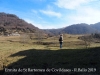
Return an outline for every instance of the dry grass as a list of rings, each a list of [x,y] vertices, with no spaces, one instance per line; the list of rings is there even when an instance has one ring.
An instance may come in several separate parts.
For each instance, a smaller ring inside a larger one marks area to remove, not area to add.
[[[0,70],[4,69],[4,68],[13,63],[19,61],[17,60],[24,59],[26,56],[25,55],[23,56],[9,57],[12,55],[18,53],[22,51],[33,49],[34,51],[34,49],[37,50],[44,50],[42,51],[47,50],[59,50],[59,44],[58,40],[59,36],[56,36],[41,40],[43,41],[41,42],[56,42],[56,44],[46,45],[38,45],[31,43],[35,41],[35,42],[38,40],[28,40],[27,43],[23,43],[19,42],[21,41],[20,37],[12,36],[10,37],[0,37],[0,65],[1,63],[0,68]],[[84,41],[78,39],[78,36],[82,36],[80,35],[72,35],[64,34],[64,38],[63,49],[67,50],[68,49],[75,49],[82,48],[80,49],[84,48]],[[100,44],[98,43],[91,43],[91,47],[95,47],[100,46]]]

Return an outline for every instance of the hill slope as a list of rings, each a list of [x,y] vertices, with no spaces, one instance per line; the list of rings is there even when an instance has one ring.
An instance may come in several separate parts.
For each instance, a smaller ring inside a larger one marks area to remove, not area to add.
[[[58,29],[46,29],[46,31],[54,34],[66,33],[69,34],[87,34],[91,33],[100,32],[100,23],[98,23],[90,25],[83,23],[79,24],[75,24],[68,26],[64,28]]]
[[[36,31],[43,31],[33,25],[28,23],[21,19],[16,16],[17,15],[12,14],[0,13],[0,34],[8,33],[17,32],[22,33],[20,32],[27,33],[34,33]]]
[[[76,24],[69,26],[62,30],[63,33],[74,34],[82,34],[93,33],[98,30],[96,30],[96,29],[91,27],[90,25],[82,23],[83,24]]]
[[[100,30],[100,22],[99,22],[95,24],[91,24],[91,28],[92,27],[98,30],[99,32]]]

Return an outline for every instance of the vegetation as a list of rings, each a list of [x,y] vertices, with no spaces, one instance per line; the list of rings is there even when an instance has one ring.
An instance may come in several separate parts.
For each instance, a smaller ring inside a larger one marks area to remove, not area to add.
[[[99,61],[100,63],[100,54],[99,56],[100,48],[97,46],[100,46],[100,44],[98,43],[93,43],[93,41],[90,47],[92,47],[91,48],[85,49],[84,41],[77,38],[83,36],[81,35],[72,35],[64,34],[65,39],[64,37],[63,49],[60,49],[59,46],[58,37],[60,36],[55,36],[47,38],[41,39],[43,40],[39,42],[39,40],[34,38],[37,38],[35,37],[31,37],[33,38],[32,40],[29,38],[25,38],[27,39],[26,41],[28,42],[21,42],[24,37],[20,36],[14,36],[4,37],[0,37],[0,70],[3,72],[0,72],[1,73],[0,75],[4,74],[5,75],[9,75],[7,74],[14,75],[40,75],[44,74],[49,75],[49,74],[56,75],[85,75],[91,74],[89,75],[99,75],[100,66]],[[46,68],[53,69],[51,68],[60,69],[58,68],[70,69],[81,68],[89,69],[87,68],[94,70],[91,72],[48,72],[50,73],[46,72],[43,73],[39,72],[40,73],[32,72],[5,72],[5,67],[6,68],[10,69],[14,68],[17,69],[21,68],[22,69],[26,69],[30,68],[31,69],[48,69]],[[93,48],[94,46],[97,48]],[[49,45],[48,43],[49,41]],[[4,71],[2,71],[3,69]],[[52,42],[54,43],[51,43]]]
[[[16,16],[17,15],[12,14],[0,13],[0,33],[1,35],[10,34],[16,32],[21,33],[19,34],[24,33],[36,33],[34,32],[39,31],[44,32],[33,25],[28,23],[21,19]]]

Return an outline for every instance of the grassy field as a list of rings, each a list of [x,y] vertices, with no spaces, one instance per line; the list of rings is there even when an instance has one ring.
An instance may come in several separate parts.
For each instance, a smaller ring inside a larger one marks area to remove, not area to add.
[[[79,35],[64,35],[64,40],[63,47],[64,48],[60,49],[59,48],[58,36],[52,37],[46,39],[42,39],[42,42],[55,42],[54,44],[44,45],[38,44],[38,45],[33,42],[37,42],[39,40],[25,40],[23,44],[22,42],[22,38],[13,36],[7,37],[0,37],[0,70],[3,72],[0,72],[0,75],[19,75],[54,75],[100,75],[99,70],[100,72],[100,63],[99,65],[100,59],[100,44],[98,43],[91,43],[91,44],[90,48],[86,49],[85,50],[84,41],[77,39]],[[28,68],[33,69],[45,69],[46,71],[47,67],[51,72],[43,72],[45,73],[38,72],[40,73],[32,72],[28,72]],[[9,72],[5,72],[5,67],[6,68],[13,69],[17,69],[22,68],[22,72]],[[58,72],[59,67],[60,68],[63,69],[67,69],[67,72]],[[78,71],[75,70],[78,69],[82,69]],[[24,72],[23,71],[25,71],[27,72]],[[2,71],[3,69],[4,71]],[[88,71],[85,71],[86,70]]]

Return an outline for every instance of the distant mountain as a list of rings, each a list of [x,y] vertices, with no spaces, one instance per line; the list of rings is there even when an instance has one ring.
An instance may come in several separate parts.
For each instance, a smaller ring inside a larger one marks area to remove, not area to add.
[[[100,23],[95,23],[97,24],[90,25],[83,23],[79,24],[75,24],[68,26],[64,28],[58,29],[51,29],[47,30],[49,29],[45,30],[47,31],[54,34],[66,33],[69,34],[88,34],[98,32],[100,32]]]
[[[21,32],[26,33],[33,33],[37,31],[43,31],[33,25],[26,22],[15,15],[13,14],[0,13],[0,34],[9,33],[18,32],[19,33],[23,33]]]
[[[100,30],[100,22],[99,22],[95,24],[91,24],[91,28],[92,27],[98,30],[99,32]]]
[[[84,34],[93,33],[97,31],[98,30],[94,28],[87,24],[83,23],[79,24],[76,24],[69,26],[62,30],[63,33],[74,34]]]
[[[61,33],[64,28],[60,28],[58,29],[43,29],[44,31],[51,35],[57,35]]]

